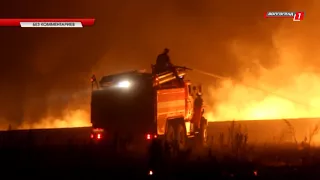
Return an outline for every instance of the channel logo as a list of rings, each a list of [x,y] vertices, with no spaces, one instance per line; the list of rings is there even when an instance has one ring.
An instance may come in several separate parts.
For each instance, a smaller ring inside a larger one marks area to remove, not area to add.
[[[292,18],[294,22],[295,21],[300,21],[304,20],[305,14],[305,12],[291,12],[285,11],[281,12],[269,11],[265,13],[265,18]]]

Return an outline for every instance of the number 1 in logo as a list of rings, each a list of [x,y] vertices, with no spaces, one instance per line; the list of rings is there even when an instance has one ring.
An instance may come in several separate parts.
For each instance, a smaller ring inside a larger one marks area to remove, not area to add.
[[[293,21],[300,21],[304,19],[304,12],[296,12],[293,18]]]

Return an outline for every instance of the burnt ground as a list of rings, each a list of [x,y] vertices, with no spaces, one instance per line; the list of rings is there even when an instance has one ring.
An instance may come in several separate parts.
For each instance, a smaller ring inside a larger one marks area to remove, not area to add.
[[[256,153],[254,158],[249,158],[243,155],[237,157],[231,154],[222,155],[213,151],[212,154],[205,152],[194,155],[181,154],[174,157],[169,157],[169,155],[156,150],[152,156],[142,156],[134,155],[129,152],[115,152],[100,146],[71,144],[69,145],[58,145],[36,146],[29,142],[29,144],[1,147],[0,152],[2,168],[0,169],[12,178],[18,176],[22,177],[45,178],[51,177],[58,178],[68,177],[73,178],[82,178],[99,179],[104,178],[115,179],[133,177],[145,179],[236,179],[240,178],[253,179],[266,179],[275,178],[298,179],[318,179],[320,172],[320,159],[316,152],[308,153],[312,151],[304,152],[292,150],[267,149],[269,151]],[[148,175],[150,168],[154,173],[152,177]]]
[[[138,155],[127,152],[116,152],[108,149],[93,145],[89,143],[90,128],[53,129],[45,130],[4,131],[0,132],[0,149],[1,171],[12,177],[17,176],[24,177],[31,176],[40,178],[57,177],[83,178],[98,179],[104,178],[115,179],[133,177],[152,179],[156,178],[161,179],[263,179],[277,178],[288,179],[318,179],[320,172],[320,150],[311,148],[302,149],[296,144],[260,146],[252,148],[248,146],[244,152],[238,152],[230,151],[230,147],[225,144],[221,144],[218,140],[219,134],[228,132],[230,122],[225,123],[216,123],[212,126],[210,125],[208,134],[214,136],[216,145],[212,147],[211,156],[208,149],[203,149],[199,152],[192,152],[191,155],[183,154],[177,157],[169,157],[169,155],[155,151],[152,156],[144,155]],[[253,130],[258,126],[262,126],[267,127],[264,123],[244,122],[249,132],[249,139],[258,138]],[[272,127],[277,123],[286,127],[284,122],[266,122]],[[154,176],[148,176],[148,172],[151,168],[154,172]],[[265,128],[265,130],[272,130],[272,128]],[[259,132],[259,134],[268,134]]]
[[[288,140],[292,139],[292,134],[289,133],[291,127],[288,127],[288,122],[294,129],[296,137],[298,141],[303,141],[305,137],[309,135],[310,129],[314,129],[320,120],[320,118],[306,119],[308,118],[302,118],[298,119],[286,119],[286,122],[282,119],[268,120],[238,121],[233,125],[237,127],[240,126],[249,136],[248,142],[256,144],[258,143],[263,144],[267,142],[274,142],[282,140]],[[90,136],[91,127],[83,127],[81,128],[69,128],[47,129],[20,130],[12,131],[14,133],[10,133],[10,139],[14,139],[15,142],[20,141],[25,141],[26,138],[30,136],[34,139],[35,143],[42,144],[66,144],[71,141],[82,144],[87,143],[88,139],[88,136]],[[232,122],[228,121],[223,122],[209,122],[208,127],[208,136],[213,137],[214,141],[220,141],[218,137],[222,134],[226,137],[228,136],[231,125],[232,127]],[[0,144],[8,135],[8,131],[0,131]]]

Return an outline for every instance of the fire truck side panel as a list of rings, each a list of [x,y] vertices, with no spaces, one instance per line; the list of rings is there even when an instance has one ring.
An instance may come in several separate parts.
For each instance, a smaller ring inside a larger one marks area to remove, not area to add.
[[[173,88],[171,89],[165,89],[157,90],[157,131],[158,135],[162,135],[165,134],[166,122],[167,119],[178,117],[183,117],[185,116],[186,108],[186,92],[185,88]]]

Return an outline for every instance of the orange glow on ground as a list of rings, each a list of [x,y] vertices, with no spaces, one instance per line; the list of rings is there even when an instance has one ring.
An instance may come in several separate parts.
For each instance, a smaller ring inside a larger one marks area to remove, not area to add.
[[[40,122],[32,123],[25,122],[18,128],[21,129],[37,129],[56,128],[62,128],[81,127],[87,127],[91,126],[90,119],[90,115],[88,111],[82,110],[75,110],[73,111],[66,111],[64,116],[61,118],[55,118],[51,117],[45,118],[39,121]]]

